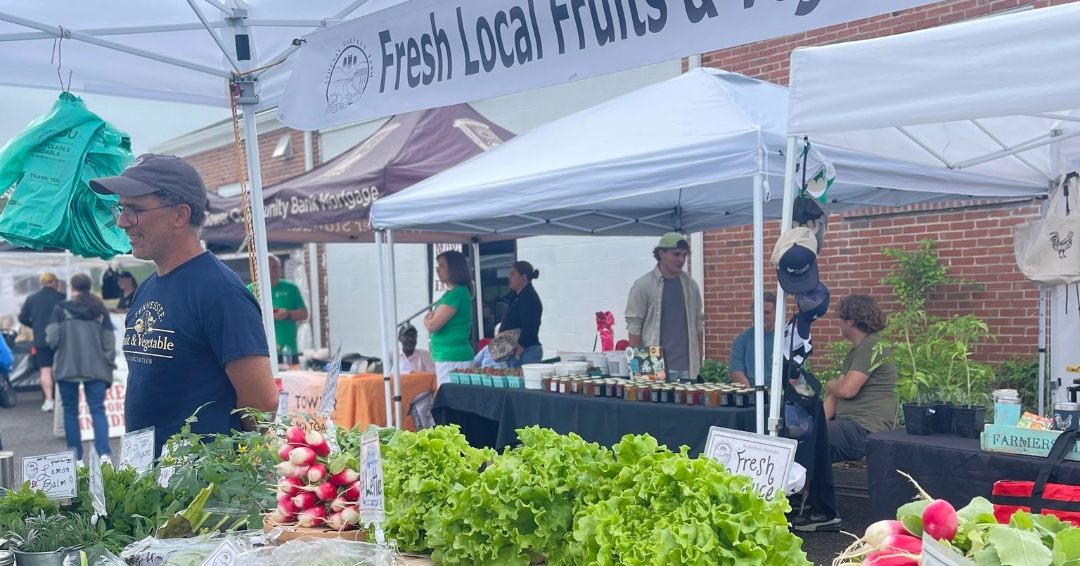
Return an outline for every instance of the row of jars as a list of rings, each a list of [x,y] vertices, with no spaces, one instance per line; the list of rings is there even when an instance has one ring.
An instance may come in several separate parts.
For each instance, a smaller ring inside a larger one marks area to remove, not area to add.
[[[613,378],[591,378],[584,376],[577,375],[564,377],[543,377],[542,390],[554,393],[598,397],[615,398],[636,402],[667,403],[693,406],[746,408],[755,406],[755,391],[744,386],[723,384],[675,384],[636,379],[632,380]]]

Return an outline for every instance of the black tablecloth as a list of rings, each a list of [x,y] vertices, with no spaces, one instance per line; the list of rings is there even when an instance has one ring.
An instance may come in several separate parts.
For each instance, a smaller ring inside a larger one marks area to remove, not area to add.
[[[532,425],[539,425],[563,433],[575,432],[588,441],[611,447],[625,435],[647,433],[674,451],[683,445],[690,446],[692,456],[703,451],[710,426],[750,431],[755,429],[755,408],[720,408],[631,402],[618,399],[588,397],[521,389],[507,389],[446,383],[439,388],[432,412],[437,424],[458,424],[472,445],[492,447],[498,449],[517,443],[516,429]]]
[[[1035,480],[1044,458],[982,451],[978,440],[945,435],[910,436],[902,429],[868,435],[867,451],[868,481],[872,520],[895,519],[896,508],[913,500],[916,494],[914,486],[896,471],[901,470],[915,478],[927,493],[933,497],[947,500],[958,509],[966,505],[975,497],[980,496],[990,499],[993,485],[998,480]],[[1067,461],[1058,467],[1051,481],[1080,486],[1080,463]]]

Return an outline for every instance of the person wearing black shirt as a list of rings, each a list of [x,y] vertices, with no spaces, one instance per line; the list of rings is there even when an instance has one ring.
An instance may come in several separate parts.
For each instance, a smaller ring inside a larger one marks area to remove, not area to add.
[[[129,271],[124,271],[118,275],[116,281],[123,294],[118,300],[117,305],[112,311],[118,313],[126,313],[131,307],[132,299],[136,290],[138,287],[138,283],[133,275]]]
[[[501,332],[519,328],[521,332],[516,352],[507,362],[510,367],[518,367],[524,364],[539,363],[543,357],[543,348],[538,337],[544,306],[531,282],[539,277],[539,272],[529,262],[519,261],[510,266],[509,279],[511,290],[510,305],[501,324]]]
[[[45,399],[41,411],[48,412],[54,409],[52,371],[54,351],[46,342],[46,328],[50,321],[54,307],[67,297],[59,291],[59,281],[53,273],[45,272],[39,278],[42,288],[27,297],[18,318],[21,324],[33,328],[33,344],[32,355],[35,366],[39,369],[41,385]]]

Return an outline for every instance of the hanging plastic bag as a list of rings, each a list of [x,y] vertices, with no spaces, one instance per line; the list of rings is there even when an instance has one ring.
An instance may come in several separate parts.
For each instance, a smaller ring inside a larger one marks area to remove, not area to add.
[[[127,136],[109,125],[87,109],[80,98],[64,92],[48,113],[30,124],[27,129],[0,149],[0,187],[16,186],[0,217],[0,236],[14,245],[40,250],[49,247],[67,249],[80,256],[109,258],[130,251],[130,243],[112,219],[111,207],[117,200],[116,195],[102,196],[92,192],[86,183],[91,179],[119,174],[132,159]]]

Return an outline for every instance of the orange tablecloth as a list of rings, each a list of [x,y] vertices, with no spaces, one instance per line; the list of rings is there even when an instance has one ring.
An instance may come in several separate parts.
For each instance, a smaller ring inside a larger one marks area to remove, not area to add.
[[[332,417],[336,425],[349,428],[359,424],[364,427],[370,424],[386,426],[386,410],[384,380],[382,374],[361,374],[348,376],[343,375],[339,378],[335,410]],[[326,378],[325,373],[289,371],[280,373],[283,388],[289,395],[289,411],[293,413],[304,413],[312,415],[317,412]],[[409,405],[416,396],[423,392],[436,389],[436,374],[419,372],[401,375],[403,430],[415,430],[415,426],[408,412]]]

